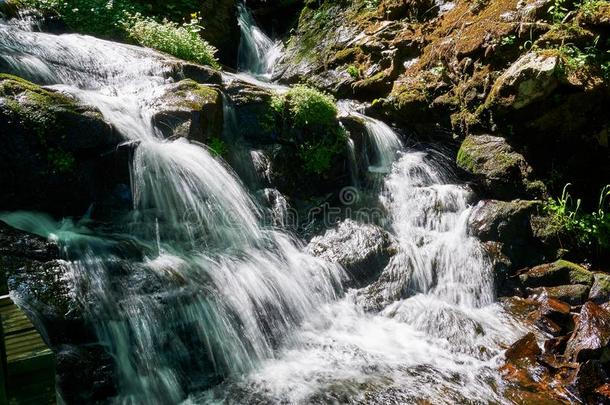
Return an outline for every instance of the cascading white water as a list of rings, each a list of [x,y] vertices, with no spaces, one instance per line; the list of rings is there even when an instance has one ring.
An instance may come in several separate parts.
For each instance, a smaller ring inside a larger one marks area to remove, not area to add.
[[[178,403],[188,397],[187,403],[227,402],[232,403],[415,403],[504,402],[496,368],[503,342],[514,340],[520,329],[495,304],[490,266],[478,242],[465,233],[471,192],[454,183],[435,154],[405,150],[396,134],[386,125],[363,115],[377,158],[371,170],[387,173],[381,199],[389,214],[388,228],[398,240],[398,250],[375,284],[341,295],[343,270],[305,254],[300,243],[286,234],[261,226],[257,207],[233,172],[203,149],[184,140],[163,141],[152,125],[148,101],[161,93],[170,73],[164,58],[150,51],[78,35],[53,36],[0,25],[0,65],[32,80],[51,85],[99,108],[128,140],[137,141],[132,174],[134,207],[132,232],[146,249],[143,260],[125,260],[110,252],[121,236],[104,237],[57,233],[76,281],[87,294],[80,297],[100,339],[116,361],[120,393],[117,403]],[[219,387],[205,391],[215,376],[227,378]],[[56,233],[47,226],[45,234]],[[365,312],[373,306],[379,312]]]
[[[361,113],[353,103],[349,101],[339,101],[338,106],[341,115],[356,117],[363,122],[371,145],[374,150],[371,164],[368,168],[369,172],[374,173],[387,173],[390,171],[392,164],[396,159],[398,153],[403,147],[402,143],[398,135],[386,124],[381,121],[376,120]]]
[[[238,9],[238,21],[241,34],[241,38],[238,51],[238,69],[267,80],[271,77],[276,63],[282,55],[283,50],[283,46],[281,42],[272,40],[257,26],[249,9],[243,4],[240,1],[237,5]]]
[[[151,51],[79,35],[53,35],[23,31],[16,27],[0,24],[0,59],[12,72],[41,83],[50,84],[88,104],[98,107],[105,117],[130,141],[138,141],[132,166],[132,182],[134,205],[132,232],[147,246],[155,245],[156,249],[147,253],[143,262],[127,262],[86,243],[71,244],[76,238],[60,240],[77,284],[88,291],[83,300],[100,339],[116,361],[120,393],[119,402],[152,403],[177,403],[190,388],[206,386],[194,376],[219,375],[230,376],[245,372],[264,359],[272,357],[274,348],[292,328],[318,307],[335,298],[341,287],[342,270],[302,252],[299,243],[287,235],[260,225],[258,209],[240,182],[225,165],[213,158],[206,149],[183,140],[165,141],[153,127],[149,103],[169,80],[166,59]],[[128,280],[116,282],[117,272]]]
[[[375,283],[354,291],[338,301],[325,304],[322,309],[291,334],[291,340],[281,347],[278,356],[266,360],[261,367],[241,380],[225,385],[194,400],[205,402],[221,400],[230,402],[311,403],[421,403],[450,404],[477,401],[484,403],[508,403],[502,395],[502,381],[497,369],[500,364],[504,345],[516,339],[524,330],[494,300],[494,288],[490,264],[479,242],[467,234],[466,223],[471,210],[469,203],[473,196],[466,187],[451,183],[451,173],[444,169],[442,156],[432,152],[410,151],[400,145],[396,134],[379,121],[366,117],[372,144],[388,156],[400,156],[390,166],[380,197],[389,214],[389,229],[397,239],[398,250]]]

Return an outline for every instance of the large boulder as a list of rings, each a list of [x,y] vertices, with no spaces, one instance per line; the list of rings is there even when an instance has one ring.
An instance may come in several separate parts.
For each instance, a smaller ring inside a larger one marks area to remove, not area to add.
[[[580,284],[589,286],[593,285],[594,279],[593,273],[578,265],[565,260],[559,260],[553,263],[545,264],[534,267],[519,276],[522,283],[527,287],[547,287],[574,284]]]
[[[486,195],[501,199],[511,199],[521,197],[540,197],[544,192],[544,186],[541,182],[532,180],[532,169],[522,155],[514,150],[507,142],[505,138],[488,135],[471,135],[466,137],[462,143],[457,155],[457,162],[458,166],[473,176],[482,187]]]
[[[488,97],[487,103],[517,110],[521,109],[549,95],[559,85],[559,81],[556,72],[559,68],[559,61],[556,55],[541,54],[534,52],[529,52],[522,56],[501,75],[495,83]]]
[[[583,306],[577,321],[572,335],[566,346],[565,355],[569,360],[581,362],[592,359],[601,359],[608,361],[610,337],[610,313],[595,303],[588,301]]]
[[[50,91],[14,76],[0,74],[0,174],[0,210],[36,210],[49,212],[59,215],[82,215],[92,203],[106,201],[125,185],[129,183],[128,153],[118,146],[123,139],[103,119],[100,112],[92,108],[80,105],[70,98],[56,92]],[[130,195],[125,195],[124,201],[128,205]]]
[[[533,235],[531,219],[541,205],[535,201],[518,200],[510,201],[484,200],[475,206],[468,220],[468,229],[469,233],[484,242],[484,246],[494,266],[494,273],[498,290],[501,295],[511,295],[515,289],[519,287],[518,279],[514,276],[517,270],[540,263],[542,261],[556,259],[556,252],[548,249]]]
[[[197,83],[189,78],[176,83],[167,85],[162,95],[153,101],[151,108],[155,111],[153,121],[156,127],[167,137],[183,137],[203,143],[208,139],[220,136],[223,128],[223,116],[222,95],[217,89]]]
[[[375,225],[369,224],[361,224],[349,219],[342,222],[334,229],[328,230],[324,235],[313,238],[307,248],[310,253],[331,262],[340,264],[344,267],[351,277],[353,285],[360,286],[365,285],[377,278],[389,262],[391,257],[396,253],[395,242],[388,232]]]

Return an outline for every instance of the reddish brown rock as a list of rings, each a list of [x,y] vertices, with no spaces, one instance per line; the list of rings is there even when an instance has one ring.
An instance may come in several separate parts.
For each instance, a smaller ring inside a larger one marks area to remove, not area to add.
[[[507,362],[516,362],[527,359],[534,360],[540,353],[541,355],[541,350],[537,343],[536,338],[534,334],[530,332],[523,337],[517,341],[506,350],[505,355]]]
[[[610,403],[610,383],[606,383],[595,390],[595,393],[593,398],[596,402],[597,403]]]
[[[583,306],[579,317],[576,323],[574,331],[566,346],[565,357],[570,360],[581,362],[591,359],[599,359],[610,354],[608,350],[608,345],[610,342],[610,312],[589,300]]]

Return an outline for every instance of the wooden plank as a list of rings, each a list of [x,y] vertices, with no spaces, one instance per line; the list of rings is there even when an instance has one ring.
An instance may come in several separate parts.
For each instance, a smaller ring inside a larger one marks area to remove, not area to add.
[[[6,396],[3,403],[19,405],[37,405],[56,404],[55,381],[55,354],[50,350],[25,313],[18,308],[9,297],[3,295],[0,299],[0,330],[4,330],[0,335],[2,341],[0,346],[4,349],[1,360],[4,365],[4,377]],[[0,380],[0,385],[4,382]]]

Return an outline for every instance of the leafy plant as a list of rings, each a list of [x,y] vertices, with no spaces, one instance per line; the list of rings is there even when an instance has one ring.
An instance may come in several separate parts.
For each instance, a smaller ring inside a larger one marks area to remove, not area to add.
[[[126,13],[135,13],[141,11],[141,5],[128,0],[70,0],[18,0],[18,6],[37,9],[46,14],[54,14],[59,15],[69,28],[74,31],[82,33],[106,37],[124,37],[124,31],[119,23],[124,18]]]
[[[360,72],[356,66],[352,65],[351,65],[347,67],[346,71],[352,78],[356,79],[360,77]]]
[[[552,23],[558,24],[562,22],[566,16],[569,10],[565,6],[565,0],[554,0],[552,5],[549,7],[548,11],[551,17]]]
[[[332,159],[345,148],[345,140],[346,134],[339,124],[337,117],[338,112],[335,100],[332,96],[305,85],[296,85],[283,95],[275,95],[271,101],[271,108],[276,116],[281,120],[287,133],[296,147],[305,172],[312,174],[322,174],[329,170],[332,164]]]
[[[193,14],[190,22],[181,25],[166,20],[160,23],[149,17],[145,17],[138,13],[128,16],[122,23],[130,38],[134,40],[141,45],[155,49],[172,55],[182,59],[205,65],[209,65],[215,67],[219,67],[218,63],[214,56],[217,50],[200,37],[199,32],[203,29],[199,24],[200,20],[197,14]]]
[[[510,46],[514,45],[516,40],[516,36],[514,35],[508,35],[502,38],[501,37],[500,44],[502,46]]]
[[[305,85],[296,85],[287,92],[285,96],[287,103],[294,125],[301,128],[327,129],[336,125],[336,119],[338,111],[336,105],[335,100],[332,96]]]
[[[365,8],[368,10],[373,10],[377,9],[380,4],[380,0],[365,0]]]
[[[226,154],[228,150],[226,145],[224,141],[218,137],[212,137],[209,141],[207,145],[210,151],[216,156],[221,157],[226,156]]]
[[[551,198],[545,204],[545,210],[551,217],[554,224],[565,231],[576,240],[579,245],[599,251],[610,249],[610,208],[608,204],[608,199],[610,196],[610,184],[601,189],[598,203],[598,207],[596,211],[591,213],[585,213],[580,211],[581,205],[581,199],[574,200],[568,191],[570,184],[567,184],[562,191],[562,195],[558,198]]]

